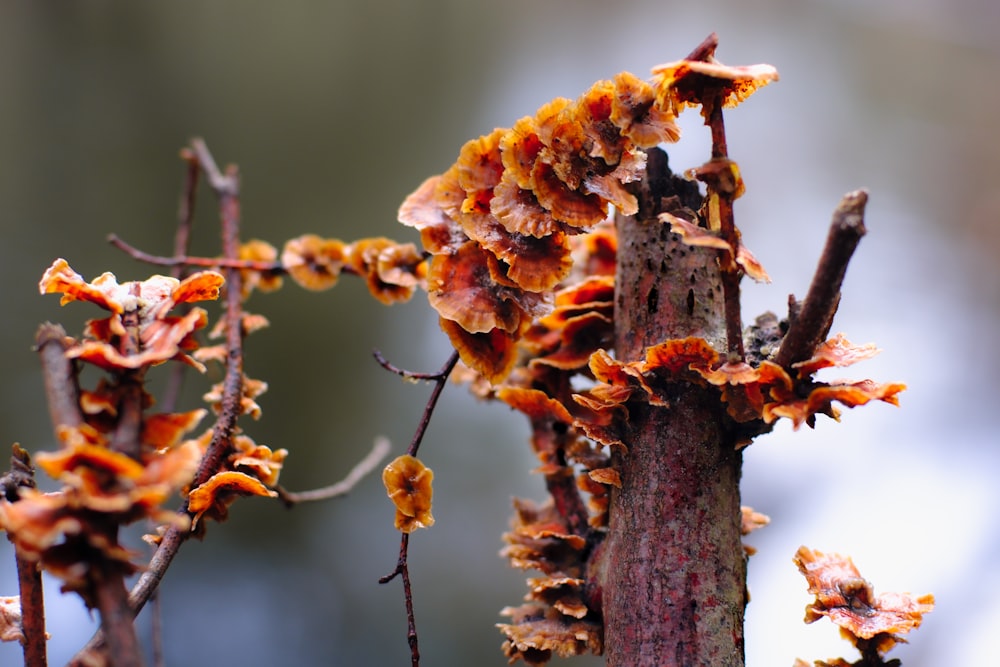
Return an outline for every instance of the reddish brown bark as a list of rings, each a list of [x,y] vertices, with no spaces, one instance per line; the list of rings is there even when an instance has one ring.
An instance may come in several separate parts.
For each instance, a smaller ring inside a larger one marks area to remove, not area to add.
[[[621,475],[621,488],[612,490],[609,531],[603,550],[599,577],[602,583],[606,657],[609,667],[651,667],[699,665],[732,666],[744,664],[743,635],[746,563],[741,543],[739,482],[742,459],[726,432],[727,420],[716,391],[693,384],[676,383],[666,387],[670,407],[656,407],[641,401],[631,402],[626,441],[628,453],[614,453],[614,463]],[[690,184],[670,178],[665,155],[653,150],[640,198],[640,213],[632,219],[620,219],[616,307],[616,355],[621,360],[641,359],[646,347],[671,338],[702,336],[723,352],[726,348],[726,327],[721,282],[714,251],[682,245],[655,214],[676,208],[679,200],[696,209],[700,200]]]

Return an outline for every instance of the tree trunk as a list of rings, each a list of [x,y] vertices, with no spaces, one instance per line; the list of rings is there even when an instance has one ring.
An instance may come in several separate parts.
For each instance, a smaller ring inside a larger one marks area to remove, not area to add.
[[[743,620],[746,598],[746,561],[741,542],[739,485],[742,457],[727,434],[727,419],[716,389],[678,381],[665,387],[669,407],[650,405],[642,399],[630,401],[625,453],[615,452],[612,459],[621,476],[621,488],[611,488],[609,532],[603,548],[601,572],[607,665],[611,667],[728,666],[744,665]],[[647,174],[639,189],[640,209],[636,217],[618,218],[618,265],[616,281],[616,357],[624,362],[643,358],[646,347],[671,339],[699,335],[724,354],[726,329],[720,275],[715,250],[684,245],[656,215],[683,206],[697,210],[701,202],[696,185],[671,176],[665,154],[655,149],[649,155]]]

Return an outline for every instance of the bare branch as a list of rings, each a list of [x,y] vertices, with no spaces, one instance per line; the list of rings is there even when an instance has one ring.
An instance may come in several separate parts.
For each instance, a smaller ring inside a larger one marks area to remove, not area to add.
[[[796,317],[791,323],[775,359],[776,363],[786,368],[797,362],[807,359],[828,334],[840,299],[840,291],[849,262],[861,238],[865,235],[864,212],[868,197],[867,191],[863,189],[845,194],[835,211],[824,249],[807,294]]]
[[[157,266],[173,267],[188,266],[194,266],[212,269],[226,268],[266,272],[279,274],[286,272],[280,262],[272,262],[221,257],[200,257],[183,254],[168,257],[150,254],[135,247],[125,241],[115,234],[110,234],[107,238],[108,242],[134,259]]]
[[[279,486],[274,487],[279,497],[287,506],[291,507],[299,503],[326,500],[347,494],[365,477],[372,472],[387,455],[391,447],[389,440],[383,437],[378,437],[369,453],[355,465],[345,478],[338,482],[329,486],[313,490],[301,492],[290,492]]]
[[[402,533],[399,554],[396,567],[393,571],[379,579],[379,584],[384,584],[393,580],[397,575],[401,575],[404,591],[404,599],[407,617],[407,639],[411,654],[411,667],[419,667],[420,658],[418,644],[418,637],[415,625],[415,617],[413,609],[412,591],[408,568],[408,551],[409,533]]]

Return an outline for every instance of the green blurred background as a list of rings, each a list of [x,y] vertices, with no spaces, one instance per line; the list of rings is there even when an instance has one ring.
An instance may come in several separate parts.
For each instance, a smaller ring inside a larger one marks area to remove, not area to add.
[[[895,651],[908,667],[988,663],[998,610],[997,449],[993,394],[1000,363],[994,349],[1000,302],[1000,157],[997,126],[1000,6],[988,0],[609,2],[561,0],[500,2],[412,1],[248,3],[228,2],[5,2],[0,7],[0,280],[6,325],[0,331],[0,439],[35,451],[54,448],[32,342],[37,323],[55,319],[76,333],[95,309],[36,294],[40,274],[59,255],[88,278],[109,269],[124,281],[154,273],[107,246],[111,231],[153,253],[169,254],[183,176],[178,150],[193,136],[203,136],[220,163],[237,162],[243,173],[243,234],[276,244],[306,231],[346,239],[377,235],[416,240],[394,221],[398,204],[422,179],[449,166],[464,141],[516,120],[555,96],[575,97],[597,80],[681,57],[713,30],[721,35],[720,59],[731,64],[772,63],[783,77],[727,117],[731,155],[740,163],[749,191],[736,207],[745,240],[769,270],[775,284],[747,287],[745,317],[784,306],[788,293],[804,294],[837,199],[849,189],[870,187],[869,230],[848,275],[837,329],[886,349],[880,357],[852,370],[853,376],[909,382],[900,411],[879,404],[795,434],[783,425],[747,451],[743,501],[772,516],[773,525],[754,535],[746,648],[750,666],[790,665],[794,658],[854,657],[832,627],[801,625],[806,586],[790,561],[798,544],[850,554],[877,589],[936,593],[939,606],[910,644]],[[408,665],[401,587],[375,583],[394,566],[399,541],[380,482],[372,476],[347,498],[288,511],[260,498],[237,502],[228,523],[210,526],[205,542],[186,544],[160,589],[167,665]],[[273,326],[249,338],[247,371],[270,384],[261,421],[244,427],[259,442],[292,451],[281,480],[290,489],[313,488],[339,479],[382,433],[403,451],[429,389],[405,384],[377,367],[369,354],[377,346],[395,363],[418,370],[437,369],[449,352],[422,295],[403,307],[383,308],[355,281],[345,280],[333,291],[314,295],[289,284],[279,294],[254,296],[248,307],[269,317]],[[435,527],[413,536],[411,560],[421,650],[428,665],[502,665],[497,611],[522,599],[524,577],[497,558],[513,495],[544,497],[525,440],[527,427],[503,406],[480,404],[450,386],[421,452],[436,474]],[[47,585],[51,663],[62,664],[96,626],[79,603]],[[695,167],[708,157],[708,136],[695,115],[684,118],[685,138],[669,151],[675,168]],[[218,219],[211,195],[203,187],[195,233],[195,252],[217,254]],[[11,547],[1,542],[0,595],[17,592]],[[212,378],[190,377],[183,406],[195,408]],[[19,647],[3,645],[0,664],[19,664]],[[145,613],[139,623],[148,641],[150,621]]]

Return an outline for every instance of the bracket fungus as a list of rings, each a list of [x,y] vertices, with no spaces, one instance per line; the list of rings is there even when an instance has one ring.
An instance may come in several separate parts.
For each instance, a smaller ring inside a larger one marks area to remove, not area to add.
[[[433,472],[414,456],[407,454],[396,458],[385,467],[382,477],[388,495],[396,509],[395,528],[404,533],[410,533],[419,528],[430,528],[435,521],[431,513]]]
[[[811,623],[825,616],[840,628],[843,636],[853,642],[862,653],[862,660],[859,665],[882,665],[882,656],[897,644],[906,641],[902,636],[919,627],[923,620],[923,615],[934,609],[934,595],[914,596],[908,593],[883,593],[876,596],[870,583],[862,578],[851,558],[837,554],[828,554],[802,546],[797,552],[793,560],[808,582],[808,592],[816,597],[806,608],[805,623]]]

